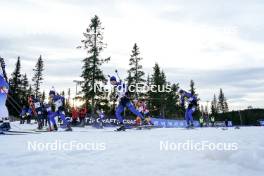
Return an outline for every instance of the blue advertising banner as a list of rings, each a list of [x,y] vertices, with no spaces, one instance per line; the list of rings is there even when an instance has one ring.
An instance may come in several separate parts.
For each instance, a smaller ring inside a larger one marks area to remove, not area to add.
[[[151,120],[155,127],[162,128],[183,128],[187,126],[187,124],[185,120],[176,120],[160,118],[152,118]],[[102,118],[104,119],[98,118],[95,119],[91,118],[86,118],[86,125],[91,125],[95,127],[100,126],[101,123],[104,127],[113,127],[117,126],[119,122],[118,121],[116,118],[112,117],[108,118]],[[135,125],[135,120],[131,119],[124,119],[123,123],[128,127],[131,126]],[[225,126],[225,124],[223,121],[219,121],[214,124],[217,126]],[[194,127],[200,127],[200,125],[199,121],[195,121],[193,122]],[[233,122],[229,121],[228,124],[229,127],[231,127]],[[264,121],[262,121],[263,123],[264,126]]]
[[[264,126],[264,120],[260,120],[260,122],[259,120],[260,126]]]
[[[187,126],[186,121],[184,120],[176,120],[166,119],[156,118],[152,118],[152,123],[153,121],[154,126],[162,128],[182,128]],[[199,127],[200,125],[198,121],[194,121],[194,127]]]

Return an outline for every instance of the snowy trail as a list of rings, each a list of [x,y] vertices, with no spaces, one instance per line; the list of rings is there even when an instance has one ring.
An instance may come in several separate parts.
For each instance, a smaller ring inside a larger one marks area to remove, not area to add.
[[[102,176],[111,175],[120,176],[151,175],[155,176],[164,175],[174,176],[178,175],[191,176],[195,175],[202,176],[215,176],[238,175],[242,176],[255,175],[263,175],[264,169],[264,128],[258,127],[245,127],[238,130],[232,129],[224,130],[213,128],[208,128],[192,130],[178,129],[129,130],[126,132],[114,132],[110,128],[99,130],[89,128],[74,128],[75,132],[49,133],[22,135],[24,136],[0,136],[0,154],[1,158],[0,163],[1,175],[6,176],[27,176],[31,175],[40,176],[56,176],[60,175],[65,176],[71,175],[86,176],[91,175]],[[192,140],[196,142],[204,141],[217,142],[234,142],[238,143],[238,151],[212,151],[208,150],[202,151],[160,151],[160,141],[168,141],[176,143],[185,141]],[[59,140],[66,142],[72,141],[98,143],[105,143],[106,150],[100,151],[31,151],[27,149],[27,141],[52,142]],[[25,125],[23,128],[27,130],[30,126]]]

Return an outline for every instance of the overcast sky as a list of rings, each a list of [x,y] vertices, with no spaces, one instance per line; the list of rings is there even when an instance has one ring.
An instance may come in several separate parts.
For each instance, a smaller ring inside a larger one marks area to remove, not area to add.
[[[0,0],[0,55],[6,59],[7,65],[7,70],[9,74],[13,71],[17,56],[21,57],[23,71],[31,77],[33,68],[40,54],[45,62],[45,79],[43,88],[47,91],[53,86],[59,91],[74,87],[73,79],[80,79],[82,60],[85,56],[85,51],[76,48],[80,43],[83,33],[89,24],[91,18],[96,14],[100,17],[104,29],[104,41],[108,44],[102,56],[111,56],[111,62],[104,67],[105,74],[113,74],[115,69],[119,69],[124,78],[133,44],[137,43],[140,49],[143,67],[147,73],[151,73],[156,61],[166,73],[169,82],[179,82],[182,89],[189,89],[189,80],[194,78],[197,90],[203,102],[212,99],[214,93],[218,94],[219,88],[223,89],[232,109],[242,108],[252,105],[256,107],[264,107],[264,43],[264,25],[263,21],[264,15],[264,4],[262,0],[199,0],[147,0],[110,0],[106,1],[90,0]]]

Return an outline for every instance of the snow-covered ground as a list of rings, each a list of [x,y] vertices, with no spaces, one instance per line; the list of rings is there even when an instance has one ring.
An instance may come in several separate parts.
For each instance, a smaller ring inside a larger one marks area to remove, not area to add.
[[[163,129],[141,130],[128,130],[125,132],[114,132],[112,128],[102,129],[95,129],[88,127],[86,128],[74,128],[74,132],[60,132],[11,136],[11,135],[0,136],[0,175],[5,176],[101,176],[128,176],[143,175],[158,176],[162,175],[171,176],[192,176],[196,175],[205,176],[222,176],[233,175],[248,176],[252,175],[256,176],[264,175],[264,128],[260,127],[244,127],[238,130],[232,128],[228,130],[221,130],[221,128],[207,128],[190,130],[182,129]],[[223,143],[227,145],[235,143],[235,147],[228,151],[213,151],[207,148],[203,151],[191,150],[187,151],[181,150],[182,151],[175,150],[175,145],[182,143],[204,143],[202,142],[216,144]],[[72,150],[61,150],[53,151],[49,148],[37,151],[32,151],[28,146],[30,142],[39,144],[56,143],[67,144],[71,143],[89,144],[87,150],[80,150],[77,147]],[[13,130],[35,128],[35,125],[23,125],[13,124]],[[170,151],[165,151],[163,147],[167,144],[171,146]]]

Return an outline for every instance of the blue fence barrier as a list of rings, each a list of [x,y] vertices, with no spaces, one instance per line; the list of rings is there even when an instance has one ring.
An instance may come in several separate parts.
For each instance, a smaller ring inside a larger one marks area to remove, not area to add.
[[[185,120],[178,120],[159,118],[152,118],[151,120],[155,127],[164,128],[182,128],[187,126],[187,124]],[[104,119],[97,118],[95,119],[87,117],[86,120],[86,125],[91,125],[95,127],[99,126],[102,123],[104,127],[114,127],[118,125],[118,120],[114,117],[102,118]],[[132,126],[135,124],[135,120],[131,119],[124,119],[123,123],[127,126],[127,127]],[[217,121],[216,123],[215,121],[215,126],[225,126],[225,122],[221,121]],[[199,121],[194,121],[194,127],[200,127],[200,125]],[[228,121],[228,126],[231,127],[232,125],[232,121]],[[264,121],[262,121],[263,127],[264,125]],[[211,123],[209,123],[209,126],[211,126]]]
[[[187,125],[185,120],[175,120],[159,118],[152,118],[151,120],[155,127],[166,128],[175,128],[186,127]],[[94,119],[90,118],[86,118],[86,125],[92,125],[96,127],[97,126],[102,122],[104,127],[113,127],[118,125],[118,120],[115,118],[110,117],[112,118],[99,119],[101,118]],[[123,123],[128,126],[131,126],[135,124],[135,120],[128,119],[124,119],[124,121]],[[199,127],[200,125],[198,121],[194,121],[194,125],[195,127]]]
[[[184,120],[176,120],[166,119],[156,118],[152,118],[152,123],[153,121],[154,126],[164,128],[179,128],[186,127],[187,125],[186,121]],[[198,121],[194,121],[194,125],[195,127],[199,127],[200,125]]]
[[[264,120],[262,121],[261,119],[260,122],[259,120],[260,126],[264,126]]]

